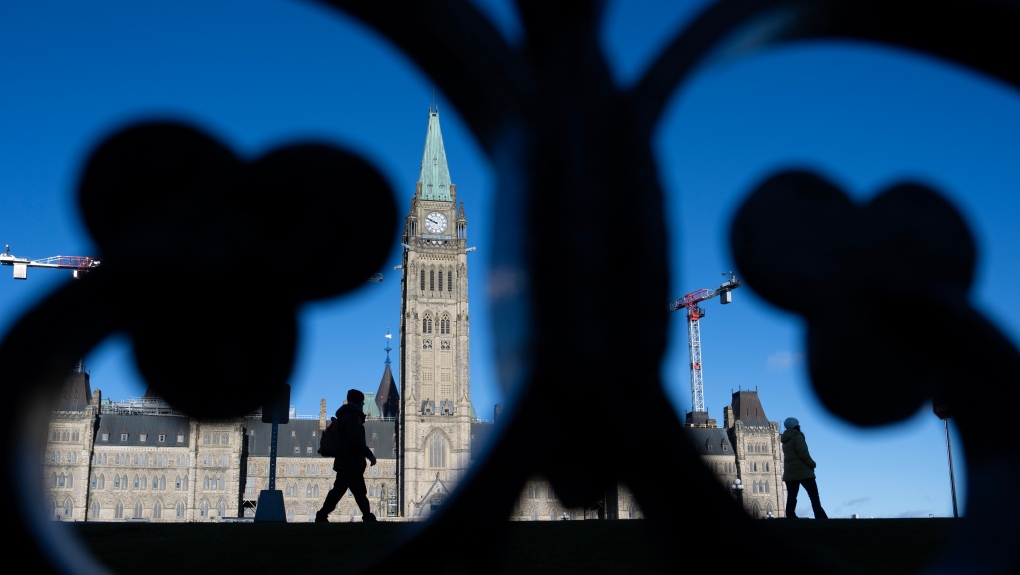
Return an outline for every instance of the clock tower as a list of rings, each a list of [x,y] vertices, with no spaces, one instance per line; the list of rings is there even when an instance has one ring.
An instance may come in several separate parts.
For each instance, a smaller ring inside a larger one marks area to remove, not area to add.
[[[456,185],[451,182],[437,108],[430,108],[420,172],[403,231],[402,290],[400,335],[401,388],[402,402],[399,417],[400,460],[398,465],[399,506],[404,517],[425,517],[442,504],[469,466],[472,411],[470,395],[470,364],[466,230],[467,225],[462,201],[458,206]]]

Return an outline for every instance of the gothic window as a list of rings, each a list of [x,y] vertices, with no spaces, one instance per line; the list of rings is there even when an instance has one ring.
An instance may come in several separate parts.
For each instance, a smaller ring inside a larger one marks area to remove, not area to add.
[[[225,502],[221,499],[217,505],[218,517],[222,517],[226,515],[226,506]]]
[[[184,441],[184,436],[183,432],[179,431],[177,437],[177,442],[179,443],[183,443]]]
[[[100,505],[99,501],[94,499],[92,503],[92,508],[91,515],[93,519],[99,519],[100,511]]]
[[[447,271],[447,291],[452,293],[452,271]]]
[[[312,495],[312,488],[311,484],[307,484],[309,485],[306,485],[306,497],[311,497]]]
[[[203,499],[200,505],[200,517],[204,518],[208,517],[209,505],[208,501]]]
[[[432,334],[432,323],[433,323],[431,314],[426,313],[423,318],[422,329],[422,334]]]
[[[768,462],[767,461],[764,465],[765,470],[766,472],[770,471],[770,467]]]
[[[141,518],[142,516],[142,505],[140,501],[137,501],[134,507],[134,513],[133,517],[136,518]]]
[[[420,279],[420,287],[421,291],[425,291],[425,270],[423,269],[421,270]]]
[[[438,274],[438,291],[442,292],[443,290],[443,273],[441,269]]]
[[[147,477],[143,474],[140,479],[140,489],[145,490],[147,487]]]
[[[221,437],[221,444],[225,445],[229,443],[229,437],[228,433],[223,433]]]
[[[104,474],[100,474],[98,480],[98,487],[99,489],[103,489],[105,485],[105,478]]]
[[[97,476],[94,474],[92,474],[90,482],[91,488],[95,489],[97,486]]]
[[[64,430],[61,437],[62,441],[68,441],[69,439],[69,432],[66,430]]]
[[[182,486],[181,480],[181,476],[177,474],[175,482],[175,490],[180,490]]]
[[[434,433],[429,441],[429,467],[436,468],[446,468],[446,463],[447,445],[445,439],[441,433]]]
[[[154,505],[153,514],[153,519],[161,519],[162,509],[162,505],[160,501],[156,501]]]
[[[143,432],[139,434],[139,441],[141,442],[145,442],[147,438],[147,433]]]
[[[120,487],[120,477],[119,475],[115,475],[114,480],[114,489],[119,489]]]
[[[164,475],[160,477],[159,488],[161,490],[165,490],[166,488],[166,479],[165,475]]]
[[[135,489],[139,489],[139,479],[138,475],[135,475],[133,479],[132,487]]]
[[[77,431],[73,431],[72,434],[72,441],[78,441],[79,439],[79,432]]]
[[[122,502],[118,500],[115,506],[115,519],[122,519],[124,510]]]
[[[152,487],[153,490],[157,490],[159,485],[158,480],[158,476],[154,474],[153,478]]]
[[[537,509],[532,507],[530,517],[531,521],[537,521],[538,519]]]
[[[770,489],[769,482],[767,479],[764,484],[764,491],[766,494],[770,493]]]
[[[183,501],[179,501],[176,507],[176,517],[179,519],[183,519],[185,514],[185,506]]]
[[[429,275],[429,290],[434,292],[435,288],[435,270],[430,270]]]

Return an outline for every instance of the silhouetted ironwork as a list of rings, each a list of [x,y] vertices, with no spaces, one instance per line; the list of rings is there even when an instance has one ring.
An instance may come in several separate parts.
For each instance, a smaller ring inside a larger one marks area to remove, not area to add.
[[[365,558],[364,570],[383,573],[405,566],[444,572],[498,570],[499,553],[493,545],[466,546],[457,553],[437,553],[457,537],[498,536],[527,477],[545,475],[567,507],[590,506],[618,482],[629,485],[650,524],[648,535],[663,573],[687,568],[688,544],[694,535],[740,533],[738,553],[762,558],[782,544],[765,535],[702,464],[686,440],[659,378],[668,314],[666,226],[651,137],[668,101],[707,60],[746,54],[793,40],[848,39],[912,49],[1020,88],[1020,10],[1016,2],[962,0],[922,4],[891,0],[726,0],[711,5],[671,41],[634,87],[614,83],[598,41],[604,2],[517,1],[526,38],[519,48],[508,44],[484,15],[467,0],[422,0],[400,3],[323,0],[375,29],[412,59],[451,100],[493,164],[498,182],[493,262],[496,353],[510,402],[501,419],[500,439],[438,514],[414,537],[380,558]],[[79,192],[85,222],[102,251],[103,266],[49,296],[11,329],[0,347],[7,391],[17,406],[34,407],[86,351],[117,330],[129,333],[136,343],[136,360],[147,382],[174,404],[200,417],[246,414],[289,376],[296,344],[295,309],[304,300],[341,295],[380,268],[397,220],[391,192],[377,171],[355,154],[316,145],[289,147],[247,164],[201,131],[181,125],[143,124],[110,136],[91,156]],[[902,420],[937,394],[951,405],[968,457],[968,515],[938,568],[940,572],[999,573],[1017,567],[1020,520],[1001,490],[1020,476],[1018,444],[989,439],[1007,437],[1008,418],[982,417],[997,402],[1002,378],[1020,373],[1020,353],[967,299],[975,253],[972,237],[956,210],[932,190],[908,182],[890,189],[865,206],[856,206],[835,186],[812,173],[786,172],[764,181],[740,210],[730,235],[739,273],[751,289],[808,321],[808,353],[814,389],[827,408],[849,422],[866,427]],[[294,265],[299,281],[263,276],[255,287],[263,309],[253,316],[234,295],[247,270],[274,254],[315,259],[340,241],[326,215],[339,177],[350,188],[353,178],[388,226],[366,226],[361,261],[340,269]],[[20,493],[42,482],[16,475],[3,500],[29,526],[21,553],[61,562]],[[619,328],[643,337],[602,339],[593,309],[623,290],[632,296]],[[591,415],[616,412],[621,394],[646,408],[644,438],[625,420]],[[4,419],[7,454],[23,449],[23,430],[40,423],[15,416]],[[886,349],[866,371],[858,367],[854,341],[877,341]],[[811,564],[791,552],[785,570],[831,574],[844,566]],[[136,303],[143,286],[157,280],[175,299]],[[539,249],[517,222],[529,219],[554,249]],[[623,226],[616,235],[591,233],[591,223],[609,218]],[[183,279],[163,272],[184,255],[193,274]],[[825,299],[792,289],[808,275]],[[188,380],[175,375],[187,371],[212,371],[207,378]],[[645,464],[617,464],[606,457],[615,452]],[[585,280],[606,267],[615,271],[594,285]],[[253,360],[223,365],[219,353]],[[887,400],[876,404],[869,390],[881,386]],[[661,473],[666,461],[683,474]],[[195,265],[198,253],[218,255]],[[572,405],[567,418],[552,409]]]

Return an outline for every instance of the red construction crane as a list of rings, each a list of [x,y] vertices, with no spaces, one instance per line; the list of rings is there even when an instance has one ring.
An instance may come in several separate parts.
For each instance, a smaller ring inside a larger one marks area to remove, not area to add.
[[[716,289],[700,289],[690,293],[670,303],[668,308],[670,312],[686,308],[688,325],[688,338],[690,362],[690,372],[692,399],[692,413],[705,413],[703,384],[700,327],[699,320],[705,316],[705,310],[697,305],[701,302],[719,296],[722,304],[729,304],[732,300],[731,291],[743,286],[731,271],[722,273],[731,277]]]
[[[81,274],[100,265],[100,259],[83,256],[54,256],[36,260],[31,260],[14,256],[10,252],[10,248],[8,244],[4,253],[0,254],[0,265],[14,266],[13,278],[18,279],[27,279],[27,268],[32,267],[63,269],[72,269],[75,279]]]

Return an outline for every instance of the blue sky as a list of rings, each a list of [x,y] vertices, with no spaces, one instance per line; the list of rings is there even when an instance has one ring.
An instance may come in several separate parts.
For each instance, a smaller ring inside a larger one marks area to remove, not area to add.
[[[110,131],[140,119],[171,118],[193,122],[250,159],[291,141],[317,140],[360,151],[386,175],[404,211],[415,188],[430,102],[438,102],[451,175],[469,218],[470,270],[472,333],[472,397],[479,416],[491,419],[493,405],[503,400],[495,375],[485,283],[495,180],[489,163],[442,92],[389,45],[348,18],[310,2],[274,0],[153,3],[103,0],[87,3],[60,1],[3,4],[0,16],[0,239],[16,256],[93,255],[95,249],[78,216],[75,200],[77,177],[90,149]],[[901,179],[922,180],[945,193],[971,224],[981,254],[972,301],[1014,340],[1020,340],[1020,302],[1010,296],[1018,282],[1016,213],[1020,213],[1020,95],[1001,85],[905,52],[857,44],[815,42],[711,64],[678,90],[657,132],[655,149],[667,198],[674,296],[717,286],[733,266],[726,241],[730,216],[756,183],[777,169],[807,166],[834,180],[861,202]],[[769,419],[799,418],[816,461],[822,500],[831,517],[952,516],[944,428],[928,407],[903,423],[865,431],[832,416],[817,402],[806,379],[800,321],[766,304],[745,286],[725,308],[711,301],[701,327],[706,408],[719,421],[732,391],[757,388]],[[292,403],[301,414],[317,414],[320,398],[337,407],[350,386],[374,392],[382,376],[386,331],[399,326],[399,253],[395,239],[382,283],[371,283],[347,298],[315,304],[302,310],[301,347],[292,380]],[[603,46],[620,83],[632,83],[663,43],[706,2],[647,1],[610,4]],[[144,390],[131,361],[129,342],[117,335],[85,357],[95,387],[114,400],[140,396]],[[0,332],[72,274],[32,268],[27,281],[14,281],[8,267],[0,269]],[[691,408],[685,318],[675,313],[662,376],[678,413]],[[490,0],[483,4],[512,42],[521,35],[506,2]],[[953,436],[958,493],[964,509],[964,452],[958,437]],[[857,358],[863,362],[883,351],[862,340]],[[287,274],[286,263],[268,262],[258,273]],[[881,403],[883,389],[861,388]]]

